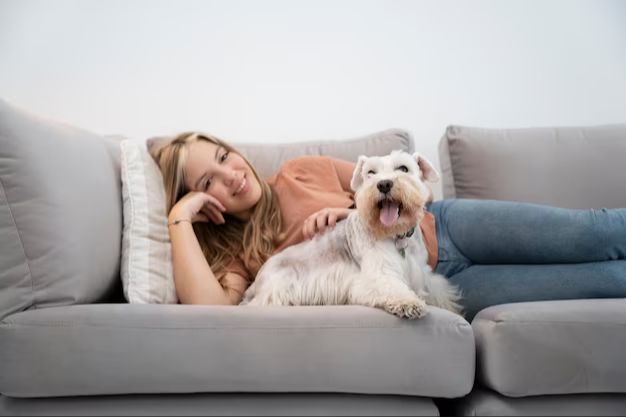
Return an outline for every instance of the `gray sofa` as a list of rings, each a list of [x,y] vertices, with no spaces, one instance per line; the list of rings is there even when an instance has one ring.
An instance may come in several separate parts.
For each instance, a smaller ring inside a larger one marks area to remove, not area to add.
[[[435,309],[426,317],[417,321],[402,320],[378,310],[357,306],[262,308],[227,306],[143,305],[124,303],[120,280],[122,213],[119,147],[120,138],[104,137],[36,116],[0,100],[0,415],[432,415],[456,413],[466,415],[576,414],[623,414],[626,408],[626,363],[620,354],[626,338],[626,306],[624,299],[549,301],[528,305],[517,303],[489,307],[477,315],[472,324],[446,311]],[[263,172],[271,170],[280,161],[299,154],[323,153],[354,160],[360,154],[383,153],[396,148],[413,150],[413,138],[403,130],[390,130],[359,138],[283,145],[239,145]],[[447,195],[452,185],[457,197],[467,196],[462,167],[472,152],[454,146],[450,129],[442,141],[442,165]],[[612,127],[620,139],[612,148],[625,160],[626,127]],[[470,135],[460,134],[458,144],[481,143]],[[468,134],[478,130],[456,128]],[[490,146],[500,149],[496,139]]]

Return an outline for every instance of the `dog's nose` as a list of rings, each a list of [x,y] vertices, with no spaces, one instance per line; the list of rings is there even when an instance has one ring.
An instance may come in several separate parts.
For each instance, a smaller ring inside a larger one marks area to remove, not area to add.
[[[391,180],[382,180],[377,183],[377,187],[380,192],[384,193],[388,193],[391,189],[393,186],[393,181]]]

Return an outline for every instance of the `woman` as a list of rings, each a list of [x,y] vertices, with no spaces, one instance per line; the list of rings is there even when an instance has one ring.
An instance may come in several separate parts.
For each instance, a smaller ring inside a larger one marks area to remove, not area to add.
[[[274,253],[332,227],[347,216],[353,205],[353,196],[349,186],[354,164],[329,157],[305,157],[285,163],[277,173],[266,181],[260,178],[250,163],[228,144],[212,136],[190,132],[179,135],[158,151],[157,157],[165,183],[176,291],[182,304],[237,304],[263,262]],[[444,200],[428,204],[429,212],[420,226],[429,254],[429,263],[435,271],[446,275],[464,291],[467,319],[485,306],[503,302],[502,291],[506,302],[540,299],[626,296],[626,209],[604,210],[570,210],[530,204],[481,200]],[[498,285],[505,286],[494,293],[493,288]]]

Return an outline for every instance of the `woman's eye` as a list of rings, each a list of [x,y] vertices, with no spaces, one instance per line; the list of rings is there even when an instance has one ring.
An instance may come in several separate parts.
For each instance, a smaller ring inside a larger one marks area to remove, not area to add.
[[[221,156],[220,161],[220,162],[224,162],[228,157],[229,156],[229,152],[228,151],[226,152]]]
[[[396,169],[406,173],[409,171],[407,167],[403,165],[396,168]]]
[[[209,187],[211,183],[211,179],[207,179],[204,185],[204,190],[207,190]]]
[[[377,173],[373,170],[369,170],[371,171],[368,171],[368,175],[374,175]]]

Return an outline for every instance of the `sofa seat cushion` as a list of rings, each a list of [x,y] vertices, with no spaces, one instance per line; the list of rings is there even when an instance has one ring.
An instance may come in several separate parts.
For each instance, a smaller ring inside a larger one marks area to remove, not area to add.
[[[626,299],[587,299],[529,302],[498,305],[483,310],[472,320],[472,327],[475,333],[478,365],[478,382],[506,396],[515,397],[550,394],[593,393],[626,393],[626,361],[623,356],[626,343]]]
[[[474,380],[475,360],[474,338],[471,327],[464,319],[447,311],[433,308],[427,316],[418,320],[400,319],[381,310],[360,306],[255,307],[137,304],[91,304],[23,311],[5,318],[0,325],[0,394],[16,397],[38,397],[109,394],[221,392],[328,392],[410,395],[432,397],[459,397],[470,392]]]

